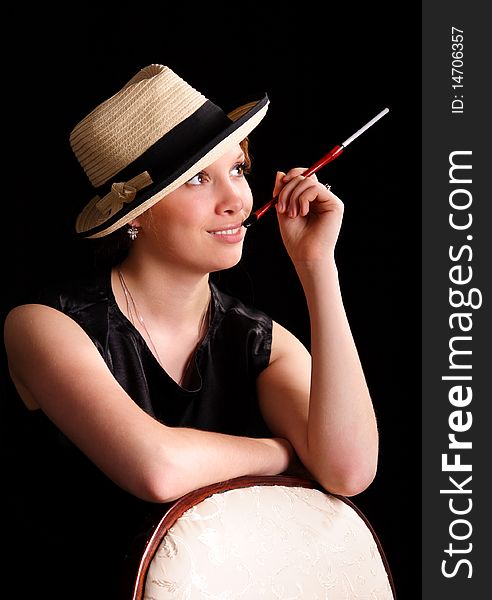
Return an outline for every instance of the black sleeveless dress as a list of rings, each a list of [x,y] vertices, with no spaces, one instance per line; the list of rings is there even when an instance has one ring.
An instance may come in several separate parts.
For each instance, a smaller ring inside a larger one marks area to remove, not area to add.
[[[21,574],[19,579],[11,578],[20,598],[39,597],[102,600],[128,598],[137,558],[151,527],[166,507],[140,500],[118,487],[104,475],[48,420],[42,411],[28,411],[12,391],[12,409],[9,418],[12,422],[11,467],[7,482],[14,494],[11,523],[20,560],[28,562],[15,565]],[[60,310],[75,320],[93,341],[117,380],[139,406],[155,418],[169,426],[187,427],[252,437],[271,436],[259,409],[255,388],[256,377],[269,363],[272,338],[272,321],[267,315],[222,292],[211,282],[213,314],[209,330],[196,352],[188,389],[183,389],[162,369],[140,334],[118,308],[111,289],[109,271],[91,280],[69,285],[61,289],[44,293],[40,301]],[[29,559],[22,558],[28,551]]]

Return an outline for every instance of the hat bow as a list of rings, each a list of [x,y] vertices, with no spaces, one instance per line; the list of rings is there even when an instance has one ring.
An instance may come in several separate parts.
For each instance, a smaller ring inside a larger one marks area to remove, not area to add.
[[[101,214],[101,220],[105,220],[122,209],[123,205],[133,201],[138,191],[150,185],[153,181],[148,172],[145,171],[126,182],[115,182],[111,185],[111,189],[107,194],[97,201],[96,205],[98,210]]]

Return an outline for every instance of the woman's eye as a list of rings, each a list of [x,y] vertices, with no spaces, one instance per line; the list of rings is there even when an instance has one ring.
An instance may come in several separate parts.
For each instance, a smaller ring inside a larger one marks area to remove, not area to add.
[[[244,175],[246,171],[246,162],[236,164],[233,168],[233,171],[239,176]]]
[[[202,184],[204,180],[204,176],[203,173],[199,173],[193,177],[189,180],[187,182],[188,184],[193,185],[200,185]]]

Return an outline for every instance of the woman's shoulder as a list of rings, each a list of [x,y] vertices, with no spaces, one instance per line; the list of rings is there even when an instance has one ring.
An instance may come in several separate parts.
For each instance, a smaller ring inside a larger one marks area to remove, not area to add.
[[[109,282],[109,273],[103,272],[95,272],[90,274],[85,273],[76,277],[67,277],[51,283],[38,291],[36,301],[39,304],[50,306],[68,314],[72,314],[89,309],[92,306],[107,302],[110,296],[108,288]]]
[[[263,327],[270,331],[272,327],[272,319],[266,312],[255,306],[252,302],[242,299],[237,296],[224,291],[215,284],[211,283],[211,287],[214,304],[214,309],[230,319],[245,323],[251,326]]]
[[[11,308],[5,319],[4,328],[13,331],[21,331],[34,327],[62,327],[66,332],[67,319],[74,322],[86,332],[94,341],[104,339],[107,334],[108,317],[111,297],[107,287],[109,279],[99,272],[92,275],[86,275],[76,278],[63,278],[58,281],[51,282],[35,293],[23,303]]]
[[[13,338],[26,336],[31,338],[35,332],[42,332],[47,329],[60,328],[67,332],[66,326],[73,322],[83,325],[83,321],[93,319],[97,306],[102,307],[105,296],[102,289],[95,282],[66,280],[57,284],[53,283],[34,293],[30,297],[10,308],[6,314],[4,321],[4,334],[7,339],[13,331]],[[103,312],[107,312],[107,308],[102,308]]]

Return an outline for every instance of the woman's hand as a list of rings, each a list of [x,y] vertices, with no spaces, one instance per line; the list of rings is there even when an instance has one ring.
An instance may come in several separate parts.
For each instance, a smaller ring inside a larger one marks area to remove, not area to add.
[[[274,196],[278,195],[277,212],[281,235],[288,254],[296,265],[307,264],[309,265],[332,259],[343,216],[343,204],[341,200],[316,179],[315,174],[304,178],[302,174],[306,169],[300,168],[293,168],[286,175],[282,172],[277,173],[274,191]]]

